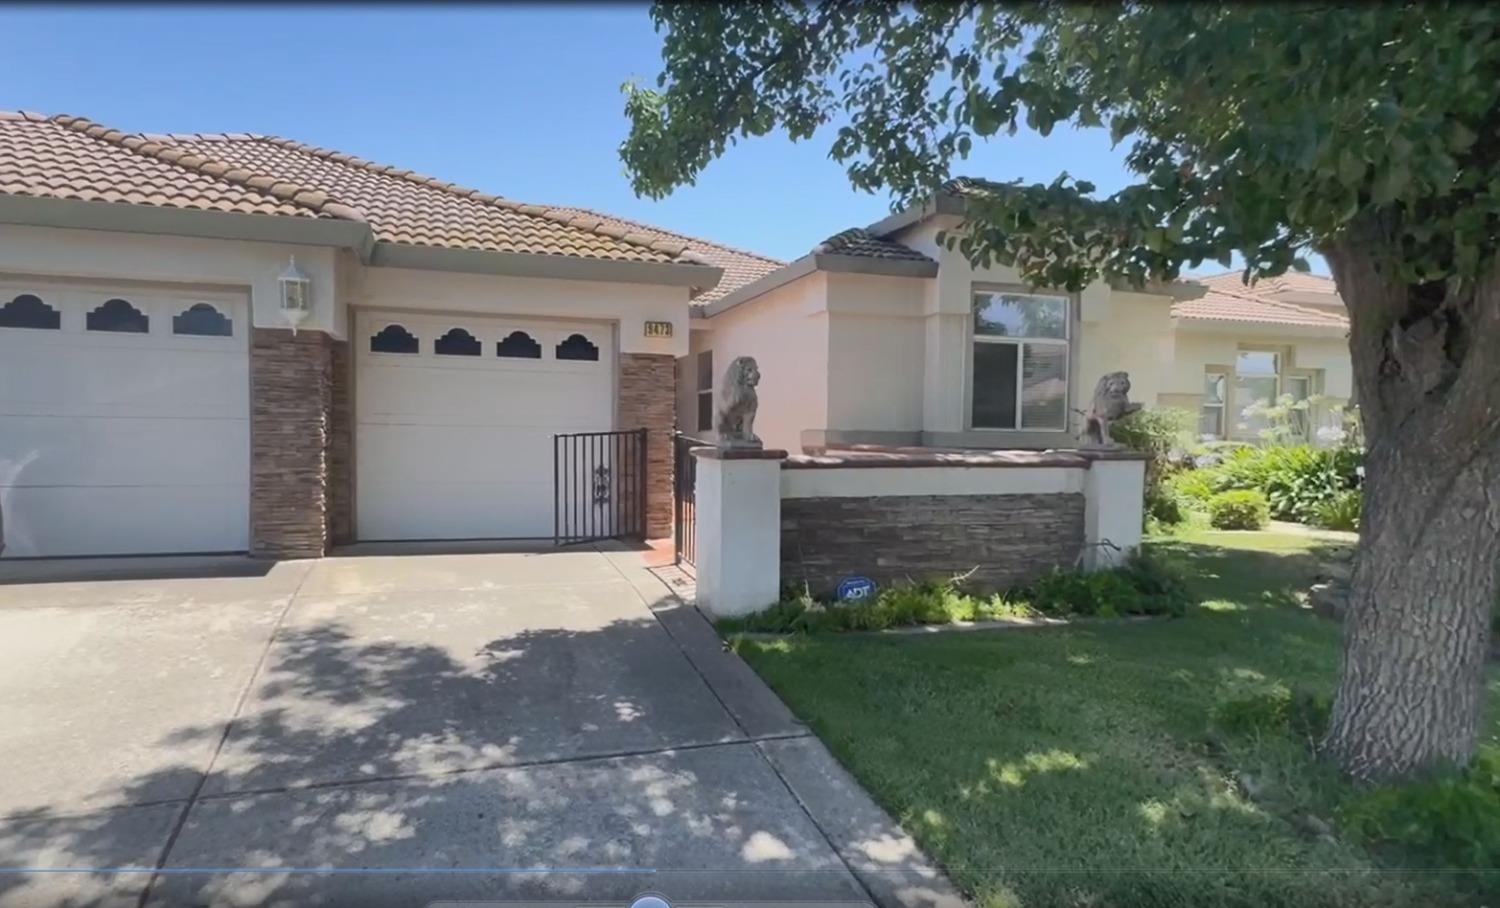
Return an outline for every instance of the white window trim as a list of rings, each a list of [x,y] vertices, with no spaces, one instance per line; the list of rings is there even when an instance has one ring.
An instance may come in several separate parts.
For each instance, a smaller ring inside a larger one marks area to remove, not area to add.
[[[1228,437],[1227,433],[1228,429],[1227,417],[1229,405],[1232,393],[1232,370],[1226,370],[1222,368],[1205,368],[1204,373],[1205,384],[1209,376],[1218,376],[1223,382],[1223,393],[1218,403],[1208,403],[1206,393],[1200,402],[1200,420],[1202,409],[1215,409],[1219,410],[1218,427],[1218,432],[1212,433],[1215,440],[1222,440]]]
[[[965,323],[963,424],[968,431],[1007,433],[1048,433],[1067,434],[1069,415],[1072,411],[1074,321],[1077,316],[1076,294],[1010,285],[973,284],[969,294],[969,314]],[[973,423],[974,343],[999,343],[1020,346],[1033,343],[1065,347],[1064,375],[1065,380],[1064,419],[1060,428],[1027,428],[1022,426],[1022,401],[1024,365],[1024,351],[1018,350],[1016,360],[1016,425],[1012,427],[978,426]],[[1000,293],[1061,299],[1065,302],[1064,338],[1025,338],[982,335],[975,330],[977,316],[974,310],[975,297],[982,293]]]

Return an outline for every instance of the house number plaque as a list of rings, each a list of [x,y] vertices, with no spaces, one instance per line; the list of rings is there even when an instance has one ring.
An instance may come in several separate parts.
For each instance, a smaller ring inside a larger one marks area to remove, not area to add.
[[[673,323],[669,321],[645,321],[644,326],[644,336],[648,338],[671,338],[673,335]]]

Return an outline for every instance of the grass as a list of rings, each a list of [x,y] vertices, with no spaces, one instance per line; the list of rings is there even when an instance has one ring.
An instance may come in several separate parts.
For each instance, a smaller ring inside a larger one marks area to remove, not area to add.
[[[1217,705],[1245,690],[1285,689],[1330,694],[1337,673],[1338,627],[1297,607],[1324,550],[1348,543],[1318,534],[1189,531],[1152,544],[1157,553],[1190,571],[1197,605],[1181,620],[1143,624],[901,638],[825,635],[738,642],[738,649],[951,876],[983,908],[1058,906],[1370,906],[1482,904],[1474,876],[1393,870],[1399,855],[1379,864],[1368,850],[1336,836],[1336,808],[1354,792],[1289,734],[1216,735],[1209,727]]]

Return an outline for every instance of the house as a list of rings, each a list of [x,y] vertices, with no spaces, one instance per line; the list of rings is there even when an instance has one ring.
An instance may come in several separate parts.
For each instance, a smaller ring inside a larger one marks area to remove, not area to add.
[[[1336,424],[1335,407],[1347,405],[1353,398],[1352,364],[1347,342],[1348,314],[1331,278],[1294,272],[1246,286],[1239,271],[1198,279],[1206,291],[1198,298],[1175,303],[1172,310],[1174,327],[1173,353],[1174,367],[1157,396],[1158,405],[1180,407],[1198,414],[1197,431],[1202,438],[1256,441],[1267,424],[1264,416],[1245,409],[1257,401],[1275,401],[1283,397],[1313,401],[1307,410],[1293,413],[1295,430],[1306,440],[1316,442],[1319,426]]]
[[[869,226],[842,231],[793,262],[716,297],[695,299],[688,359],[681,364],[678,408],[689,432],[711,440],[714,385],[729,362],[742,354],[756,357],[761,371],[757,432],[768,446],[804,453],[860,446],[906,446],[1011,449],[1071,448],[1098,378],[1117,369],[1130,373],[1133,400],[1197,412],[1200,432],[1218,437],[1255,439],[1260,426],[1241,411],[1257,398],[1329,397],[1315,419],[1352,394],[1345,313],[1329,279],[1294,275],[1246,288],[1236,274],[1134,290],[1096,282],[1078,294],[1027,287],[1015,270],[998,265],[978,272],[938,235],[961,224],[966,196],[987,184],[959,178],[924,202]]]
[[[670,532],[674,365],[688,353],[690,299],[716,300],[723,279],[753,280],[778,262],[590,211],[518,203],[338,152],[255,134],[134,136],[78,117],[0,113],[0,497],[7,557],[242,551],[272,557],[316,557],[349,540],[552,538],[560,525],[575,539],[622,531],[662,537]]]

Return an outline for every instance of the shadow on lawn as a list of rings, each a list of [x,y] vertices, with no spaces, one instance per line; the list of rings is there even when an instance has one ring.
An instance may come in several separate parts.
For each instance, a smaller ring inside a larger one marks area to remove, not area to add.
[[[1285,608],[1302,606],[1308,588],[1317,576],[1321,566],[1350,550],[1352,546],[1333,543],[1319,543],[1306,549],[1284,552],[1239,548],[1168,539],[1151,543],[1152,550],[1184,573],[1192,589],[1200,600],[1224,600],[1248,607],[1257,606]]]
[[[288,904],[419,905],[437,899],[536,898],[621,899],[666,881],[708,899],[725,899],[761,874],[800,898],[829,897],[829,871],[840,871],[812,826],[764,796],[778,781],[751,748],[712,761],[691,751],[550,765],[547,761],[743,739],[660,627],[648,619],[612,621],[596,627],[531,630],[462,647],[416,643],[354,630],[335,619],[281,631],[252,694],[227,733],[223,722],[179,727],[158,744],[165,754],[205,740],[223,743],[210,778],[186,760],[145,773],[106,793],[120,808],[73,814],[67,807],[40,805],[0,819],[0,868],[101,868],[97,873],[0,873],[0,905],[135,905],[150,872],[109,873],[102,868],[153,868],[171,829],[184,820],[168,868],[217,868],[155,877],[146,905]],[[502,872],[501,868],[603,868],[612,872]],[[202,782],[201,796],[184,819],[185,798]],[[522,761],[539,765],[475,772]]]

